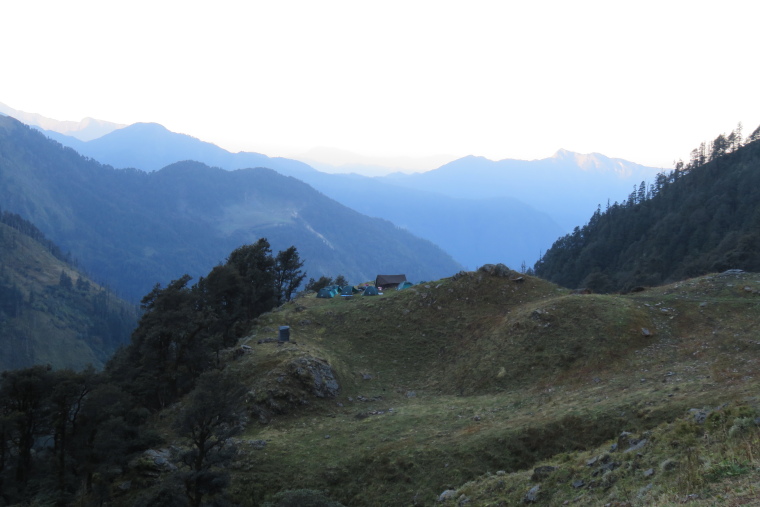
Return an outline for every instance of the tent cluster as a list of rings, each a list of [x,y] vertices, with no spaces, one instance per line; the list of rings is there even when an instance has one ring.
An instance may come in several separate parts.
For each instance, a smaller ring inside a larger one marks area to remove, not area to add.
[[[319,290],[317,297],[320,298],[332,298],[342,293],[343,287],[336,285],[330,285],[332,286],[327,286]]]
[[[321,289],[320,290],[317,295],[318,298],[332,298],[338,296],[352,296],[362,291],[360,289],[349,285],[343,286],[335,285],[331,285],[333,286],[328,286]]]
[[[337,296],[347,297],[355,295],[360,293],[365,296],[371,296],[380,295],[380,288],[389,289],[395,287],[398,291],[412,286],[411,282],[407,281],[405,275],[378,275],[375,281],[375,285],[371,285],[371,282],[358,286],[352,286],[348,285],[344,286],[333,285],[322,288],[317,295],[318,298],[333,298]]]

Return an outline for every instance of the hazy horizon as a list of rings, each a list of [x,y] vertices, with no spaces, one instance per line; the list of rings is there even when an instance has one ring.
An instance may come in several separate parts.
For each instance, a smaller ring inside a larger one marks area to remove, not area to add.
[[[437,1],[358,3],[347,0],[226,3],[200,7],[173,0],[163,2],[74,0],[64,3],[45,0],[36,3],[14,2],[0,8],[6,23],[0,37],[5,48],[0,99],[14,108],[65,121],[91,117],[118,123],[154,122],[233,151],[248,151],[292,157],[323,147],[357,153],[365,159],[419,159],[473,155],[495,160],[547,158],[561,148],[578,153],[599,153],[653,167],[670,167],[703,141],[709,141],[743,123],[746,135],[760,125],[760,98],[749,90],[757,76],[751,61],[754,27],[760,5],[750,0],[727,0],[718,8],[711,3],[676,0],[665,3],[647,0],[630,5],[597,1],[527,3],[486,1],[464,5]]]

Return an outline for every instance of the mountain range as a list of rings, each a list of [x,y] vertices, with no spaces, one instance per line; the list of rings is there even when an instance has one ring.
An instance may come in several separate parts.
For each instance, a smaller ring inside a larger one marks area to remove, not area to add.
[[[80,141],[87,141],[95,139],[121,128],[126,127],[126,125],[92,118],[85,118],[78,122],[72,121],[61,121],[46,117],[36,113],[30,113],[14,109],[0,102],[0,116],[4,115],[11,116],[28,125],[38,127],[45,130],[68,136]]]
[[[79,333],[105,340],[119,335],[81,311],[89,294],[102,304],[100,279],[139,298],[148,284],[211,271],[203,288],[187,288],[186,278],[150,291],[132,343],[118,351],[102,372],[58,370],[37,366],[0,374],[0,490],[3,504],[147,506],[151,505],[382,506],[391,505],[581,505],[586,506],[757,505],[760,474],[760,344],[756,337],[760,291],[760,270],[760,131],[730,147],[714,141],[708,153],[630,193],[625,201],[597,207],[584,226],[557,240],[536,265],[536,273],[553,281],[491,263],[466,272],[436,246],[387,221],[366,217],[293,177],[265,168],[226,169],[181,159],[149,173],[137,168],[117,169],[83,156],[10,117],[0,117],[0,202],[5,210],[0,221],[0,336],[1,358],[30,351],[32,331],[42,337],[64,329],[60,355],[98,355],[80,348]],[[380,185],[349,175],[336,180],[371,202],[460,202],[499,211],[508,181],[519,192],[521,178],[509,179],[511,166],[529,167],[559,199],[556,181],[587,180],[562,173],[563,159],[604,179],[637,177],[623,161],[560,151],[553,161],[489,161],[473,157],[453,162],[430,175],[392,175]],[[350,278],[400,270],[429,281],[381,295],[325,299],[306,293],[266,313],[236,312],[225,322],[225,309],[258,284],[238,285],[218,264],[232,247],[266,235],[276,249],[295,244],[312,273],[343,274]],[[568,289],[589,280],[636,290],[606,295]],[[464,243],[468,241],[454,219],[468,210],[461,207],[445,217]],[[492,188],[478,187],[464,172],[492,180]],[[66,260],[72,256],[94,273],[90,279]],[[77,334],[67,327],[71,319],[84,325]],[[675,278],[679,281],[659,287],[644,286]],[[496,230],[494,234],[509,238],[515,231]],[[54,350],[39,348],[43,362]]]
[[[530,161],[507,159],[499,161],[492,161],[482,157],[468,156],[449,163],[433,171],[411,174],[395,173],[381,179],[399,186],[430,191],[457,198],[518,198],[528,205],[545,213],[568,232],[577,226],[583,225],[599,206],[605,206],[608,201],[624,200],[634,186],[638,187],[643,180],[651,184],[661,169],[644,166],[620,159],[610,158],[600,154],[579,154],[560,149],[550,158]]]
[[[597,292],[626,291],[637,287],[658,285],[712,272],[739,269],[754,272],[760,270],[760,187],[760,139],[750,140],[745,145],[715,151],[719,144],[713,143],[704,163],[694,160],[687,166],[659,176],[650,188],[631,193],[626,201],[595,212],[587,224],[558,239],[536,265],[535,272],[539,276],[565,286],[590,288]]]
[[[93,274],[132,301],[138,300],[158,282],[164,284],[187,273],[194,277],[206,273],[237,247],[266,236],[276,252],[294,244],[306,262],[305,269],[312,276],[341,274],[355,283],[373,279],[379,273],[404,273],[412,280],[432,280],[460,270],[461,266],[430,242],[422,240],[384,220],[367,217],[332,200],[298,180],[264,168],[227,171],[197,162],[180,162],[151,173],[133,169],[118,170],[86,158],[10,117],[0,117],[0,200],[5,208],[31,221]]]
[[[152,171],[181,160],[196,160],[212,166],[230,170],[249,167],[267,167],[302,180],[328,196],[364,214],[386,219],[444,248],[455,260],[470,269],[491,262],[502,262],[511,266],[532,265],[557,237],[584,223],[597,207],[609,199],[621,199],[643,180],[651,181],[659,170],[597,154],[581,155],[561,150],[552,158],[535,161],[505,160],[496,162],[480,157],[465,157],[431,171],[411,174],[396,173],[382,177],[368,177],[356,174],[327,174],[295,160],[247,152],[232,153],[187,135],[174,133],[157,124],[137,123],[87,142],[51,131],[44,132],[50,137],[88,157],[119,168],[135,168]]]

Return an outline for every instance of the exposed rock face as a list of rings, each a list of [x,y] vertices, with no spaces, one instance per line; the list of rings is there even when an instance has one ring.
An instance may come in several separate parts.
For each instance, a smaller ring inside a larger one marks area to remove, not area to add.
[[[288,413],[300,406],[308,405],[311,397],[324,398],[334,398],[341,390],[335,373],[329,363],[325,360],[309,356],[301,356],[283,364],[278,368],[269,372],[265,387],[249,393],[252,404],[252,413],[263,423],[268,423],[274,415]]]
[[[299,358],[289,363],[289,369],[292,375],[298,379],[305,387],[310,388],[312,394],[321,398],[333,398],[339,393],[339,385],[336,379],[335,373],[327,362],[323,360],[314,358]]]
[[[472,277],[472,273],[468,273],[467,271],[458,271],[452,278],[453,280],[457,280],[464,277]]]
[[[481,266],[478,270],[479,272],[483,272],[492,276],[505,277],[509,277],[513,275],[519,275],[510,269],[505,265],[501,263],[498,264],[488,264]]]

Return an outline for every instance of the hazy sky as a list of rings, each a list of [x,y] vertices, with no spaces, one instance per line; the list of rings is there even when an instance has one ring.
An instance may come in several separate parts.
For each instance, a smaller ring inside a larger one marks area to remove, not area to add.
[[[760,105],[757,30],[760,8],[758,1],[466,1],[214,1],[56,1],[13,0],[0,3],[2,61],[0,69],[0,101],[11,107],[61,120],[78,120],[88,116],[120,123],[155,122],[232,150],[258,151],[270,155],[291,155],[317,147],[334,147],[370,156],[482,155],[492,159],[549,157],[560,148],[582,153],[596,152],[648,165],[671,167],[675,158],[687,159],[692,148],[743,122],[745,136],[760,124]]]

